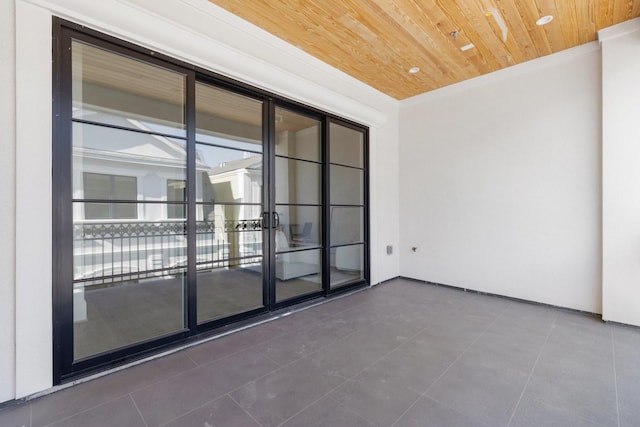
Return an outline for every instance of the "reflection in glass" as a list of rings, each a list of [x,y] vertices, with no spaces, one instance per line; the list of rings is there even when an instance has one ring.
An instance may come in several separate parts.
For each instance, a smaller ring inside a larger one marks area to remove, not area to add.
[[[178,136],[186,136],[184,117],[185,75],[75,41],[72,41],[72,79],[73,117],[77,119],[141,130]]]
[[[145,340],[165,335],[182,330],[184,326],[183,302],[186,259],[186,222],[170,220],[110,220],[84,222],[82,213],[86,211],[86,204],[78,201],[74,205],[73,245],[74,356],[76,360]],[[166,206],[158,204],[140,204],[138,208],[142,215],[149,218],[166,211]]]
[[[262,272],[263,250],[261,205],[211,205],[199,204],[197,208],[196,237],[196,261],[198,272],[197,284],[198,292],[198,322],[203,322],[240,313],[263,306],[262,294]]]
[[[276,254],[276,300],[280,301],[313,292],[319,292],[322,288],[321,257],[321,250],[307,250],[285,253]]]
[[[332,248],[330,250],[330,289],[358,282],[364,279],[364,250],[365,226],[364,189],[365,181],[364,160],[364,133],[332,122],[330,128],[330,213],[330,239]]]
[[[364,209],[360,207],[343,207],[331,206],[330,228],[331,238],[331,245],[334,246],[363,242],[364,238]]]
[[[186,146],[183,140],[157,136],[87,124],[73,123],[73,198],[78,199],[90,199],[91,194],[96,195],[99,190],[115,200],[125,196],[127,200],[143,200],[166,201],[166,180],[186,180]],[[84,173],[108,175],[122,177],[137,178],[137,197],[133,197],[133,188],[130,181],[128,185],[120,178],[120,182],[112,187],[113,191],[102,186],[106,181],[97,186],[97,178],[86,180]],[[85,194],[84,186],[89,184],[90,195]],[[141,163],[140,158],[146,159]]]
[[[331,262],[330,285],[332,289],[362,280],[364,277],[364,249],[363,245],[349,245],[331,249]]]
[[[199,267],[197,281],[198,300],[197,307],[198,312],[197,317],[198,324],[263,307],[262,258],[258,257],[248,260],[224,261],[207,264],[205,269]]]
[[[364,136],[363,132],[333,123],[330,123],[330,163],[339,164],[355,167],[364,167]]]
[[[263,189],[262,148],[262,102],[197,82],[196,87],[196,199],[197,291],[197,318],[199,323],[221,318],[263,307],[262,193]]]
[[[321,204],[321,165],[316,163],[309,162],[276,157],[276,203],[281,204]]]
[[[275,200],[279,223],[275,233],[275,257],[276,301],[278,302],[298,296],[318,292],[322,289],[321,254],[322,188],[321,122],[317,120],[280,108],[276,108],[276,157],[275,161],[276,177],[276,189]]]
[[[73,213],[73,281],[74,359],[78,360],[177,332],[185,328],[184,304],[187,249],[184,190],[186,163],[185,140],[152,134],[157,133],[186,137],[184,118],[185,75],[77,42],[72,42],[72,96],[74,120],[90,121],[94,124],[73,123]]]
[[[277,107],[275,124],[276,130],[276,155],[319,162],[321,161],[321,125],[320,121]]]
[[[263,256],[262,243],[262,228],[261,207],[250,205],[196,205],[198,220],[196,224],[197,248],[197,264],[207,268],[207,263],[228,259],[255,257]],[[206,219],[201,218],[206,214]]]
[[[262,111],[263,105],[262,101],[239,95],[225,90],[200,83],[196,83],[196,137],[197,141],[230,147],[245,150],[262,152]]]
[[[364,200],[363,196],[364,190],[364,171],[360,169],[356,169],[348,167],[333,165],[330,166],[330,195],[332,204],[341,204],[360,205],[364,204]]]
[[[110,200],[115,201],[132,200],[136,200],[137,196],[137,178],[117,175],[100,174],[83,172],[84,198],[88,200]],[[110,203],[86,203],[84,219],[137,219],[137,205],[134,203],[121,203],[114,202]]]
[[[186,219],[186,209],[187,193],[186,180],[181,180],[167,179],[167,202],[175,202],[167,205],[167,217],[173,219]]]
[[[115,280],[108,285],[98,285],[75,283],[73,291],[74,311],[74,361],[180,331],[184,328],[182,307],[186,274],[184,270],[159,272],[153,277],[142,279],[127,279]]]
[[[262,183],[263,179],[262,160],[262,154],[225,148],[209,146],[204,144],[197,144],[196,148],[198,163],[196,198],[197,202],[212,203],[262,203]]]
[[[312,247],[320,247],[321,233],[321,226],[320,222],[321,214],[321,208],[313,206],[285,205],[276,205],[276,210],[278,214],[280,226],[278,227],[276,239],[276,252],[306,249]]]

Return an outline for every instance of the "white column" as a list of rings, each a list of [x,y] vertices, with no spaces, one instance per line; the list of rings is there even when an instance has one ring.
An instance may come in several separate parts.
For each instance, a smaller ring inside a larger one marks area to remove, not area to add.
[[[16,346],[16,399],[50,387],[52,383],[52,183],[51,156],[52,149],[51,110],[52,84],[51,73],[52,17],[49,11],[20,1],[16,5],[16,167],[16,260],[15,264],[16,304],[15,326]]]
[[[15,76],[15,10],[13,1],[2,1],[0,5],[0,94],[0,128],[2,132],[0,139],[0,222],[2,226],[2,236],[0,240],[0,341],[2,347],[0,354],[0,402],[13,399],[15,395]]]
[[[640,326],[640,18],[599,31],[602,48],[602,127],[603,223],[603,319]]]

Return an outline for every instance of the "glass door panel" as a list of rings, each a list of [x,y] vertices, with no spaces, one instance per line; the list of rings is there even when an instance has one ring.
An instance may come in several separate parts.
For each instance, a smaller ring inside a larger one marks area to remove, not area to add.
[[[322,291],[322,190],[321,121],[281,108],[276,106],[275,115],[275,193],[274,197],[277,222],[275,229],[275,293],[277,302],[312,293],[316,293]]]
[[[54,327],[54,377],[56,383],[96,368],[108,366],[198,335],[209,330],[305,300],[326,295],[331,289],[364,282],[368,276],[367,130],[291,102],[283,98],[153,53],[55,19],[57,23],[54,41],[53,192]]]
[[[332,267],[330,281],[330,288],[332,289],[363,280],[364,278],[364,244],[358,244],[356,245],[348,245],[331,248],[331,263]]]
[[[263,186],[262,102],[197,82],[196,87],[196,218],[197,320],[199,324],[262,308],[265,304],[263,286],[264,260],[262,214],[265,210],[263,199]]]
[[[364,208],[360,207],[340,206],[331,206],[330,221],[331,246],[334,247],[358,243],[364,242]]]
[[[74,359],[78,360],[105,352],[176,332],[184,329],[184,292],[186,273],[186,220],[150,219],[102,219],[109,213],[117,210],[119,203],[94,203],[74,202],[73,209],[77,216],[87,215],[91,212],[101,212],[97,220],[74,220],[73,235],[74,284],[73,289],[74,315]],[[140,218],[165,211],[168,206],[159,204],[133,204]]]
[[[277,204],[281,205],[285,204],[300,205],[312,205],[316,206],[321,204],[321,177],[322,165],[319,163],[280,157],[276,157],[276,192],[275,199]]]
[[[335,165],[331,163],[330,168],[331,183],[330,195],[331,203],[335,205],[364,205],[364,171],[360,169]]]
[[[185,107],[184,107],[186,80],[184,75],[173,71],[77,41],[72,41],[72,119],[135,130],[180,137],[186,137]]]
[[[330,154],[331,164],[335,164],[364,169],[364,134],[362,130],[358,130],[336,123],[330,123]]]
[[[187,243],[186,234],[186,198],[183,189],[186,176],[186,125],[184,120],[186,75],[79,42],[74,40],[71,45],[72,83],[72,169],[73,291],[73,360],[77,361],[182,331],[186,328],[185,296]],[[150,91],[149,86],[163,89]]]
[[[365,179],[364,132],[336,123],[331,123],[329,129],[329,150],[330,166],[329,170],[330,196],[330,289],[334,289],[364,280],[365,264]]]

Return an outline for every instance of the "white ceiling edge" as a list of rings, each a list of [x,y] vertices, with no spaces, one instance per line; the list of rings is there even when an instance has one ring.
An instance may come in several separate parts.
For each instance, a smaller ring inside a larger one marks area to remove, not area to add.
[[[105,0],[97,1],[75,0],[17,0],[35,5],[48,10],[54,15],[203,68],[297,101],[369,126],[382,126],[398,108],[398,101],[355,79],[257,27],[205,0]]]
[[[412,97],[400,101],[400,109],[408,108],[434,101],[438,99],[456,94],[472,89],[503,81],[510,78],[530,73],[545,68],[557,65],[581,56],[600,50],[600,46],[597,40],[589,43],[568,49],[509,67],[457,83]]]
[[[598,39],[600,42],[608,40],[629,34],[640,30],[640,17],[639,17],[600,30],[598,33]]]

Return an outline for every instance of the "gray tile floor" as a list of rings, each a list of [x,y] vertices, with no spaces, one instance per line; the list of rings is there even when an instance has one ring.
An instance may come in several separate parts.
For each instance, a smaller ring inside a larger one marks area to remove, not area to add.
[[[0,426],[225,426],[334,426],[338,427],[361,426],[640,426],[640,329],[608,324],[593,316],[399,279],[388,283],[137,366],[0,411]]]

